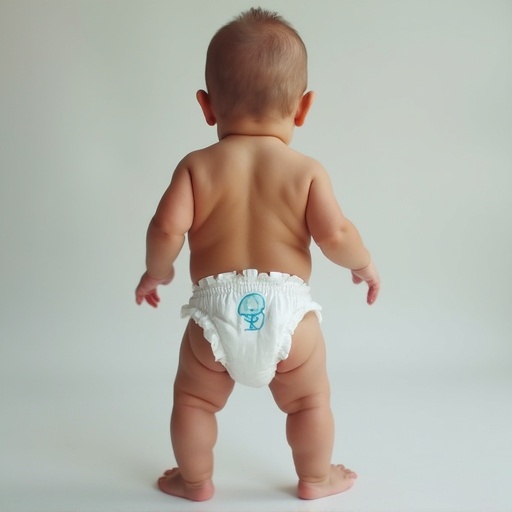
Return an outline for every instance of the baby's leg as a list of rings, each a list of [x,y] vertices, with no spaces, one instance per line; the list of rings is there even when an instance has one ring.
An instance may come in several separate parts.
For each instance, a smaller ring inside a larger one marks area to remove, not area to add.
[[[203,501],[212,497],[214,490],[212,481],[213,467],[213,450],[217,437],[217,425],[215,413],[223,408],[235,384],[220,363],[215,363],[209,343],[203,338],[201,328],[190,322],[183,339],[180,354],[179,365],[174,387],[174,401],[171,422],[171,437],[178,468],[167,471],[158,481],[159,489],[169,494],[197,501]]]
[[[296,470],[299,478],[298,495],[304,499],[314,499],[346,491],[352,486],[357,475],[343,466],[331,464],[334,436],[334,424],[330,404],[330,391],[326,368],[325,346],[318,321],[313,314],[308,314],[296,329],[292,343],[292,348],[288,358],[279,364],[278,372],[269,386],[278,405],[287,415],[287,438],[291,447]]]

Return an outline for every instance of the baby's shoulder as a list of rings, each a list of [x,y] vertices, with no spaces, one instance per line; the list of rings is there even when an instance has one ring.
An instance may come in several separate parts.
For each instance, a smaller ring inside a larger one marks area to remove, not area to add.
[[[190,152],[183,157],[180,163],[187,164],[198,162],[199,163],[202,161],[207,161],[211,156],[215,149],[216,144],[210,146],[202,148],[197,149]]]
[[[179,162],[175,170],[175,173],[183,172],[187,172],[191,175],[200,174],[214,165],[217,159],[214,155],[215,150],[214,146],[207,147],[194,150],[185,155]]]
[[[290,148],[293,155],[294,167],[300,171],[301,173],[305,174],[313,179],[313,178],[326,175],[327,171],[320,161],[310,156]]]

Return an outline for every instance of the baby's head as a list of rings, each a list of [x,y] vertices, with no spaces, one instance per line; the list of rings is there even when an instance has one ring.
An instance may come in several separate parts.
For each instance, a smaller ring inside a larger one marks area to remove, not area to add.
[[[217,117],[228,119],[233,119],[248,116],[258,119],[268,115],[283,118],[289,117],[307,88],[307,53],[304,43],[296,31],[281,17],[276,13],[254,8],[243,13],[219,30],[213,38],[208,48],[206,67],[206,83],[211,102]]]

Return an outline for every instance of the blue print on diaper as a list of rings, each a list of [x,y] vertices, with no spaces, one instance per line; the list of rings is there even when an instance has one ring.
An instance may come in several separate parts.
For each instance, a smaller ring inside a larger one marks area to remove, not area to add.
[[[257,293],[250,293],[242,298],[238,307],[238,314],[243,317],[248,324],[248,328],[244,329],[247,331],[255,331],[259,330],[263,327],[265,320],[265,316],[264,312],[265,306],[265,300],[263,296]]]

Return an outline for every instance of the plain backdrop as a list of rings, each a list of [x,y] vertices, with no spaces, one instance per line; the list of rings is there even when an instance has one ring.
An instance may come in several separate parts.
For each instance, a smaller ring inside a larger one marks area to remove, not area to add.
[[[281,12],[300,32],[309,50],[309,88],[316,91],[316,101],[305,126],[296,131],[292,146],[325,164],[345,214],[358,226],[382,275],[382,295],[373,307],[365,305],[363,287],[353,287],[348,272],[330,263],[314,248],[313,295],[322,305],[337,428],[334,461],[347,464],[361,475],[355,488],[344,495],[309,503],[294,499],[295,475],[284,433],[284,419],[267,390],[237,387],[226,409],[219,414],[219,438],[216,454],[216,497],[209,503],[193,504],[158,493],[153,483],[162,471],[174,464],[167,430],[182,321],[178,310],[190,295],[186,248],[179,257],[175,282],[163,291],[161,308],[136,307],[133,291],[144,268],[145,229],[178,161],[189,151],[216,142],[216,130],[204,124],[194,92],[203,86],[204,54],[213,32],[252,3],[246,0],[186,1],[126,0],[0,0],[0,509],[6,512],[313,511],[380,512],[511,512],[512,461],[512,257],[512,1],[477,0],[269,0],[261,6]]]

